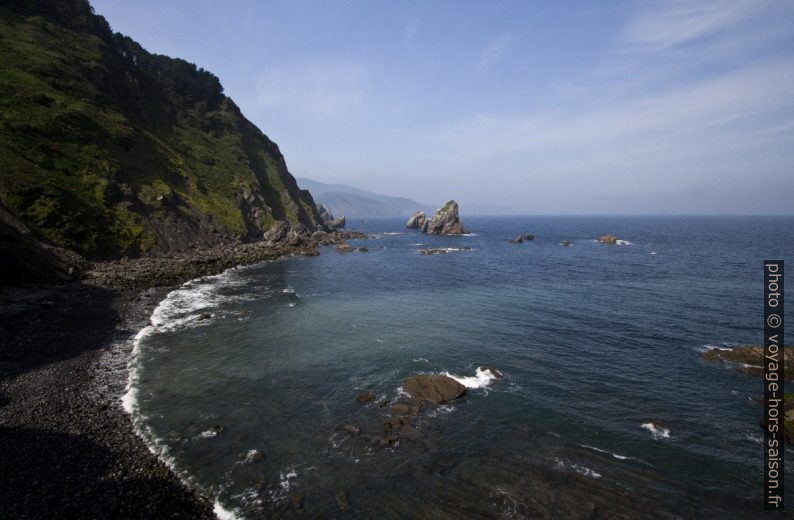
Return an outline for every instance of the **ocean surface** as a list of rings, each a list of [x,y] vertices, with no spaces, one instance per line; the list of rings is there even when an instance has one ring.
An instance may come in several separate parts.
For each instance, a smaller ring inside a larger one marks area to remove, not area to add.
[[[731,518],[761,516],[762,466],[761,381],[700,357],[704,349],[763,342],[763,259],[794,258],[794,217],[474,217],[464,218],[470,236],[428,236],[404,228],[404,219],[349,220],[348,227],[374,234],[372,239],[349,242],[369,252],[340,253],[324,247],[319,257],[298,257],[242,268],[187,283],[164,299],[136,340],[129,392],[123,400],[142,436],[180,475],[216,500],[216,510],[223,516],[245,518],[306,516],[343,518],[630,517],[668,513],[684,517]],[[422,410],[414,422],[421,436],[387,447],[372,445],[365,434],[377,431],[389,412],[380,402],[399,398],[404,377],[422,373],[449,374],[469,387],[465,396],[447,405]],[[625,240],[610,247],[594,240],[605,232]],[[372,403],[358,404],[356,394],[367,391],[378,396]],[[788,470],[787,504],[794,506],[794,480]],[[535,241],[509,244],[518,233],[535,234]],[[504,375],[499,381],[477,367],[492,367]],[[421,255],[423,248],[446,248],[447,254]],[[363,435],[351,436],[343,428],[348,424],[360,427]]]

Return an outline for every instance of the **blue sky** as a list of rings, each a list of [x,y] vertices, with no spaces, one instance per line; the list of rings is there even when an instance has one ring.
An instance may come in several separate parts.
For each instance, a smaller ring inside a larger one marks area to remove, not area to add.
[[[616,2],[319,1],[315,2],[93,0],[96,12],[105,16],[115,30],[128,34],[150,51],[184,58],[215,73],[246,116],[281,147],[293,175],[340,183],[438,205],[451,198],[458,200],[464,215],[467,207],[503,213],[792,213],[794,209],[794,2],[761,0]]]

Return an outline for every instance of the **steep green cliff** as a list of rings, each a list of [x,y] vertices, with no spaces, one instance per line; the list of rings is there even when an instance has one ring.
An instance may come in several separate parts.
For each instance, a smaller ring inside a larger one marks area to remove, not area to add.
[[[86,0],[4,0],[0,5],[0,203],[40,237],[93,258],[181,250],[234,240],[255,241],[277,220],[284,220],[295,228],[317,229],[320,219],[310,193],[299,189],[277,146],[244,117],[214,75],[183,60],[150,54],[128,37],[112,31],[103,17],[94,14]]]

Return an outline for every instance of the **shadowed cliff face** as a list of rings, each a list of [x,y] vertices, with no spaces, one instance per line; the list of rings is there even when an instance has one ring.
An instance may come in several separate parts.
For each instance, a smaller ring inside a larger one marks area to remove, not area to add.
[[[161,253],[215,245],[233,240],[256,241],[279,219],[293,227],[310,231],[323,227],[313,200],[308,191],[300,190],[277,145],[260,132],[223,93],[218,77],[185,61],[149,53],[132,39],[112,31],[103,17],[94,14],[86,0],[19,0],[5,3],[0,10],[0,142],[0,202],[37,236],[92,258],[112,257],[124,254]]]

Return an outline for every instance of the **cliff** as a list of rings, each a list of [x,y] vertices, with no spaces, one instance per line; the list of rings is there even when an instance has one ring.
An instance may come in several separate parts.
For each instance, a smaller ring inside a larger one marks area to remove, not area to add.
[[[13,0],[0,6],[0,161],[0,202],[37,237],[50,244],[71,249],[93,259],[187,250],[235,241],[254,242],[277,221],[285,221],[294,229],[309,232],[323,227],[311,194],[299,188],[277,146],[244,117],[213,74],[183,60],[152,54],[128,37],[112,31],[104,18],[95,14],[86,0]]]

